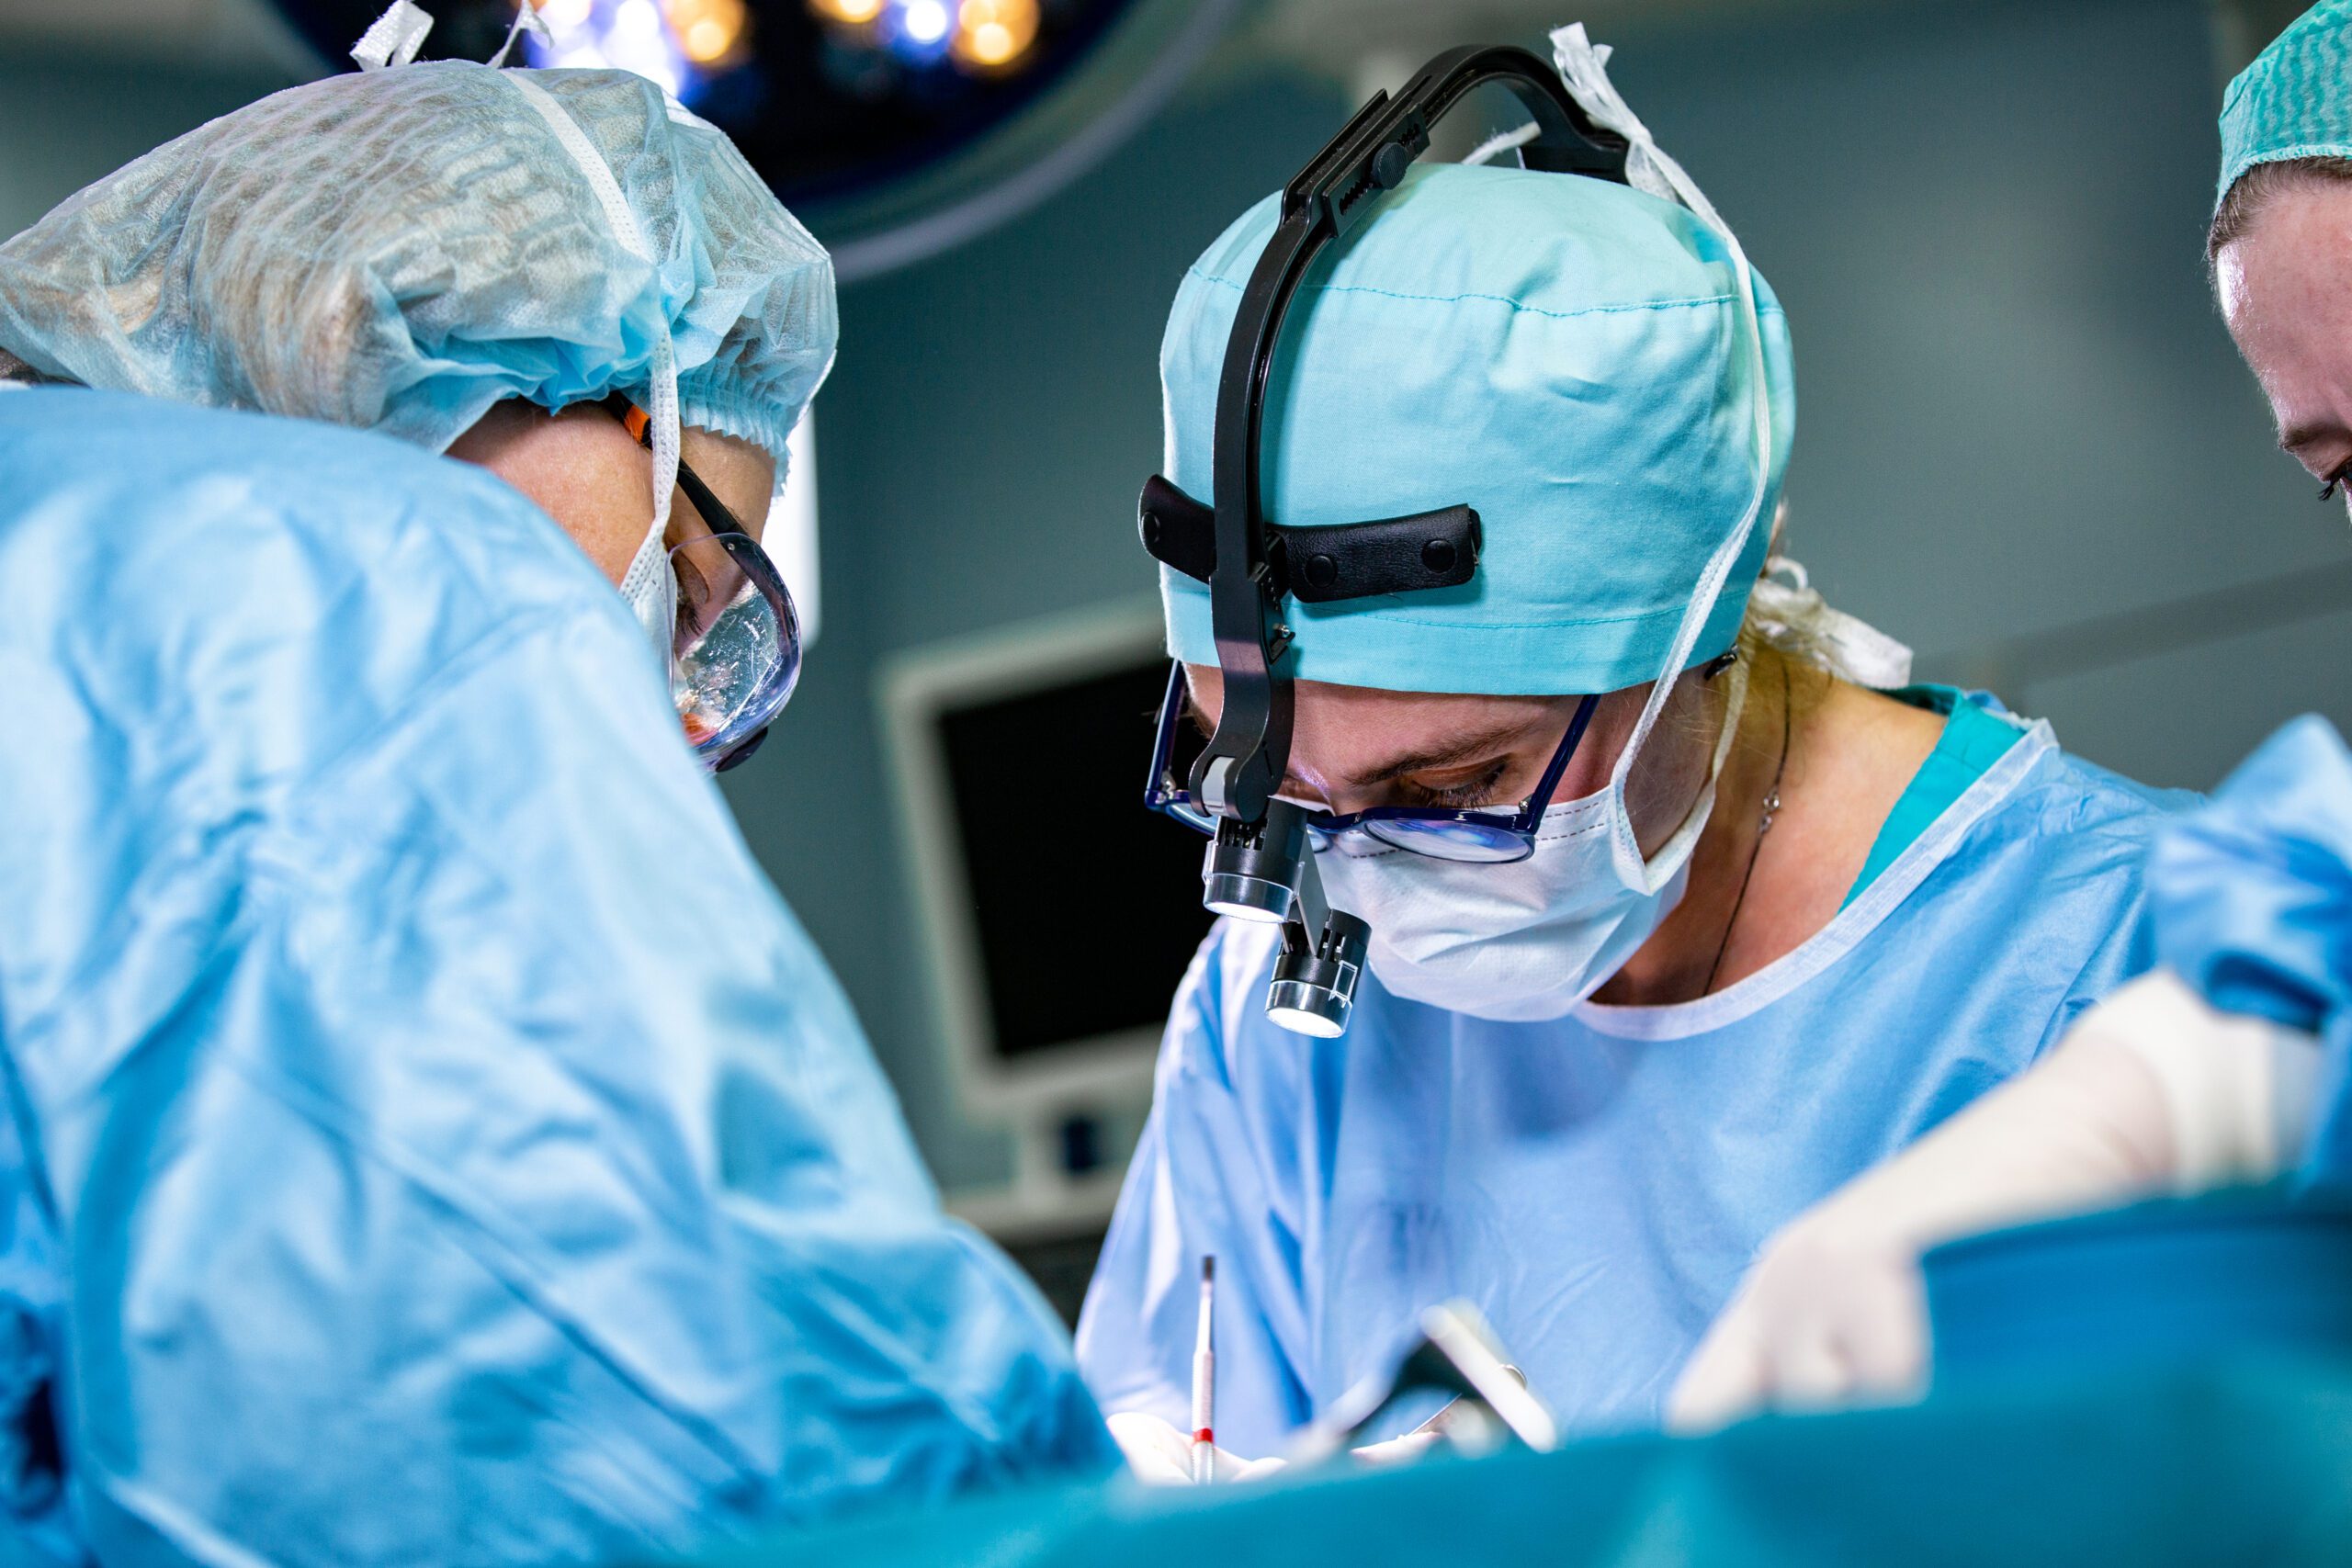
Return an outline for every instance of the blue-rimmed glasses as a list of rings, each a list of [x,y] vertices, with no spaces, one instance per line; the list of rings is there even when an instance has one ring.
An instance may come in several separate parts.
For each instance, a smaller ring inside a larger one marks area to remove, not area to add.
[[[1599,697],[1584,696],[1557,750],[1528,799],[1516,808],[1491,807],[1464,808],[1379,807],[1347,814],[1309,811],[1306,829],[1317,851],[1343,833],[1361,832],[1391,846],[1443,861],[1498,863],[1514,862],[1532,856],[1541,819],[1589,723]],[[1190,763],[1180,769],[1178,749],[1185,731],[1186,686],[1182,663],[1172,665],[1158,724],[1145,804],[1208,836],[1216,834],[1216,818],[1193,800],[1185,784]]]

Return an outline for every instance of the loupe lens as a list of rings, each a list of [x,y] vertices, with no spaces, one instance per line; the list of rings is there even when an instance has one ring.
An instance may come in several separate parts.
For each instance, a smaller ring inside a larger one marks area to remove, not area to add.
[[[787,702],[797,682],[801,655],[799,630],[788,591],[764,552],[748,536],[729,533],[687,541],[670,552],[675,592],[672,643],[672,689],[686,735],[699,756],[715,764],[765,728]]]

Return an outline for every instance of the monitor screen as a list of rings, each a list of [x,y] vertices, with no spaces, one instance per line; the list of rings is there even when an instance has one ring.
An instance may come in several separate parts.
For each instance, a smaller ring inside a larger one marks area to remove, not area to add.
[[[974,915],[995,1052],[1007,1060],[1123,1031],[1158,1029],[1176,986],[1212,919],[1201,904],[1200,869],[1207,840],[1143,805],[1145,777],[1169,665],[1156,654],[1059,683],[947,706],[936,717],[956,823],[960,877]],[[1187,723],[1180,758],[1198,752],[1198,736]]]

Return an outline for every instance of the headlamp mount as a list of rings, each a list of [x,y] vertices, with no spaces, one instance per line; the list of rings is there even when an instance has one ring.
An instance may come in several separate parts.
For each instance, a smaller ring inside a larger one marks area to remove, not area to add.
[[[1285,529],[1266,521],[1261,499],[1260,442],[1268,382],[1283,326],[1295,295],[1320,254],[1361,221],[1429,147],[1430,130],[1473,89],[1490,83],[1508,88],[1530,113],[1536,130],[1519,151],[1523,167],[1626,182],[1627,141],[1596,125],[1547,63],[1518,47],[1471,47],[1445,51],[1422,67],[1396,94],[1378,93],[1283,189],[1279,220],[1244,289],[1220,372],[1213,444],[1214,507],[1200,504],[1158,476],[1146,487],[1138,513],[1143,543],[1158,559],[1208,583],[1224,699],[1216,728],[1189,774],[1190,795],[1219,820],[1204,869],[1204,902],[1215,910],[1284,924],[1284,943],[1268,1007],[1288,1026],[1330,1035],[1343,1032],[1370,933],[1363,920],[1325,905],[1300,811],[1275,797],[1287,768],[1295,716],[1291,676],[1280,666],[1295,637],[1283,615],[1284,599],[1321,603],[1459,585],[1474,578],[1483,541],[1478,514],[1465,503],[1375,522]]]

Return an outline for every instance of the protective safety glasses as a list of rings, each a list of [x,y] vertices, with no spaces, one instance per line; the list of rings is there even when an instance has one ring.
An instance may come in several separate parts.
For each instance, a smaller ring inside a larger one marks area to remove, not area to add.
[[[770,558],[728,507],[682,459],[676,480],[710,530],[671,547],[664,622],[672,628],[667,649],[672,690],[685,734],[698,758],[714,772],[726,772],[750,759],[796,688],[802,658],[801,629],[789,591]],[[610,405],[642,445],[650,437],[645,415],[624,399]]]
[[[1528,799],[1517,807],[1455,808],[1379,807],[1343,815],[1306,809],[1306,827],[1310,840],[1318,852],[1340,835],[1359,832],[1385,844],[1438,860],[1493,863],[1516,862],[1532,856],[1542,818],[1590,722],[1599,696],[1583,697],[1556,750]],[[1172,666],[1159,719],[1145,804],[1209,837],[1217,833],[1217,817],[1195,801],[1184,783],[1192,758],[1179,759],[1180,746],[1197,753],[1204,739],[1187,722],[1184,672],[1181,662]]]

